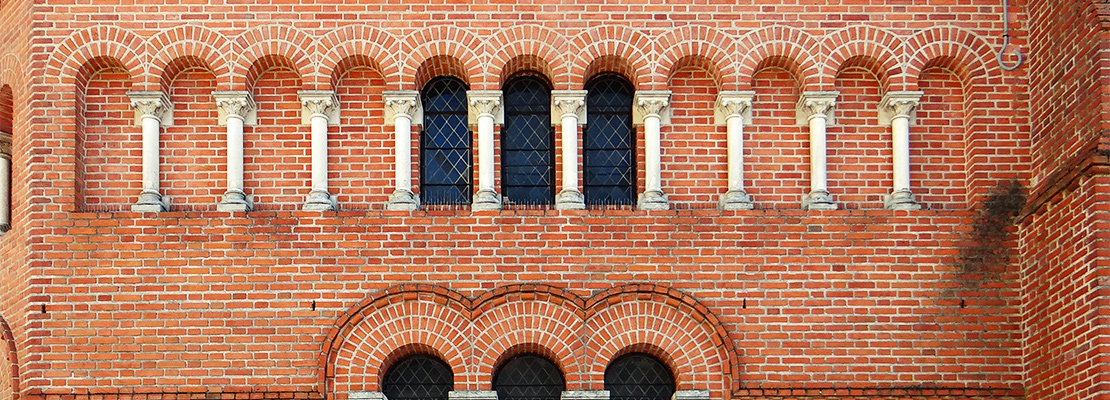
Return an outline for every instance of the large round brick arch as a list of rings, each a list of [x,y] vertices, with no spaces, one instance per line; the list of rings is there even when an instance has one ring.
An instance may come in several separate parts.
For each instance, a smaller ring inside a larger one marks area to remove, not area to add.
[[[823,77],[824,72],[817,61],[820,50],[820,43],[807,32],[786,26],[777,25],[759,29],[745,35],[736,42],[736,51],[742,55],[737,67],[738,89],[750,91],[752,78],[768,59],[786,59],[798,67],[791,71],[807,90],[822,90],[822,84],[826,83],[831,86],[831,80]]]
[[[47,65],[44,77],[46,84],[74,85],[80,72],[90,61],[103,58],[118,60],[120,66],[129,72],[135,90],[153,90],[155,86],[150,82],[145,86],[141,80],[146,74],[144,56],[139,54],[147,54],[147,45],[141,37],[128,30],[111,26],[102,25],[75,32],[57,45]]]
[[[535,25],[517,25],[497,32],[491,37],[487,47],[487,53],[493,57],[488,68],[486,80],[496,80],[500,86],[513,73],[523,68],[520,61],[535,60],[526,62],[523,69],[534,69],[547,75],[557,90],[569,89],[569,77],[567,61],[567,39],[560,33],[548,28]],[[539,64],[532,68],[527,64]]]
[[[734,60],[730,59],[730,55],[735,53],[735,39],[729,35],[711,27],[696,25],[688,25],[670,31],[660,36],[657,40],[660,50],[658,62],[652,74],[652,82],[660,79],[667,80],[679,69],[691,65],[690,60],[700,60],[692,65],[702,66],[710,72],[719,90],[736,90],[737,82]]]
[[[628,285],[614,288],[596,295],[587,301],[585,329],[591,334],[585,341],[585,359],[582,365],[589,375],[584,378],[597,388],[602,387],[605,368],[615,358],[632,351],[644,351],[655,354],[673,367],[678,389],[709,389],[713,398],[722,398],[730,388],[729,383],[736,385],[738,362],[732,342],[719,319],[693,297],[674,289],[656,285]]]
[[[953,71],[961,78],[966,89],[971,90],[992,83],[992,78],[987,71],[998,67],[992,47],[979,36],[969,31],[954,27],[937,27],[917,32],[905,41],[904,50],[908,57],[905,68],[907,90],[915,90],[922,71],[931,65],[940,62]],[[993,81],[998,81],[1000,77],[995,77]]]
[[[324,343],[321,355],[321,390],[330,393],[343,393],[351,391],[380,390],[380,378],[389,360],[395,359],[399,352],[410,352],[414,349],[423,349],[441,358],[450,365],[456,376],[456,382],[465,381],[468,352],[468,339],[471,333],[468,302],[456,293],[442,287],[427,285],[401,285],[380,292],[352,307],[336,322]]]
[[[313,88],[318,82],[308,80],[316,77],[315,70],[309,57],[314,42],[311,36],[301,30],[285,25],[266,25],[252,29],[238,36],[235,40],[234,47],[243,51],[233,65],[230,86],[231,90],[245,90],[252,91],[254,82],[249,71],[259,65],[264,59],[283,58],[290,61],[289,67],[298,73],[305,88]]]
[[[455,60],[458,64],[458,71],[452,72],[469,85],[471,90],[496,89],[497,82],[484,82],[486,65],[481,62],[477,52],[484,47],[484,43],[472,32],[453,26],[435,26],[412,32],[401,45],[400,54],[408,54],[401,66],[401,89],[410,90],[421,90],[423,83],[435,76],[423,76],[418,72],[423,68],[435,67],[428,64],[437,60]]]
[[[573,51],[570,62],[570,71],[573,81],[569,84],[573,88],[582,88],[589,79],[598,72],[614,72],[623,74],[638,90],[653,89],[665,89],[665,78],[657,82],[650,81],[651,72],[649,55],[655,46],[650,38],[629,27],[613,25],[593,28],[582,32],[572,39],[570,45]],[[620,63],[611,62],[618,59]]]
[[[824,47],[828,52],[827,72],[834,78],[846,65],[860,65],[872,71],[879,78],[883,91],[896,90],[902,90],[902,61],[896,51],[902,47],[900,38],[889,31],[865,25],[859,25],[846,28],[833,32],[826,36],[824,42]],[[861,60],[867,60],[866,65],[861,65],[855,62]]]
[[[0,315],[0,400],[17,400],[20,398],[19,373],[19,367],[17,349],[13,333],[7,321]]]

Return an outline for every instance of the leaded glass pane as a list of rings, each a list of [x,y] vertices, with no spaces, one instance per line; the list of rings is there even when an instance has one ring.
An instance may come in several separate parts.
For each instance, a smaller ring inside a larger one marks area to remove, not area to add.
[[[387,372],[382,383],[383,392],[389,400],[446,400],[449,392],[453,389],[453,375],[449,365],[434,357],[426,355],[413,355],[396,362]]]
[[[561,372],[554,363],[540,356],[528,354],[514,357],[505,362],[494,376],[493,387],[498,395],[498,400],[559,400],[565,388],[565,382]]]
[[[554,129],[551,125],[550,108],[550,87],[539,76],[525,75],[511,79],[506,85],[503,92],[505,100],[505,124],[501,138],[502,191],[507,204],[552,204],[554,199]]]
[[[584,167],[583,186],[586,203],[596,205],[633,204],[635,199],[635,139],[632,121],[632,109],[633,93],[631,85],[620,76],[609,74],[592,79],[587,86],[587,107],[588,123],[585,130],[583,145],[584,149],[583,159]]]
[[[670,400],[675,391],[675,382],[674,377],[668,367],[652,356],[642,353],[633,353],[621,357],[611,363],[605,373],[605,389],[610,392],[610,400]]]
[[[467,118],[466,85],[460,80],[453,77],[442,76],[431,80],[425,87],[421,94],[424,108],[424,121],[421,139],[420,186],[424,204],[465,204],[470,203],[472,167],[471,151],[472,137]]]

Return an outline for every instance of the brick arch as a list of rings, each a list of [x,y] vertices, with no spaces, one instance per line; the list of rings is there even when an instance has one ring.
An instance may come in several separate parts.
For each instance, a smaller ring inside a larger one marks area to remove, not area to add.
[[[489,65],[487,81],[496,81],[502,86],[508,77],[521,70],[529,69],[544,73],[557,90],[569,88],[569,79],[566,60],[568,39],[560,33],[552,29],[536,25],[518,25],[498,31],[490,38],[486,52],[493,57]],[[529,68],[529,64],[542,67],[542,69]]]
[[[264,25],[243,33],[235,39],[234,46],[243,50],[240,56],[232,65],[230,89],[253,91],[254,80],[257,76],[249,76],[251,68],[259,64],[260,60],[275,57],[284,58],[290,61],[289,66],[298,73],[304,87],[311,87],[319,82],[311,81],[315,76],[315,70],[309,57],[310,51],[315,48],[312,38],[306,33],[298,29],[284,25]]]
[[[808,33],[801,30],[785,26],[776,25],[759,29],[748,34],[739,39],[735,47],[738,53],[743,54],[737,67],[738,87],[743,90],[751,90],[752,78],[766,61],[770,59],[781,58],[791,60],[792,64],[797,66],[795,71],[791,71],[806,90],[832,90],[832,79],[817,61],[821,50],[821,43]]]
[[[634,66],[626,59],[615,56],[606,56],[596,59],[588,65],[584,72],[583,76],[587,78],[583,83],[583,87],[595,76],[605,73],[613,73],[624,77],[635,89],[637,80],[636,79],[637,73]]]
[[[318,367],[318,381],[320,392],[339,393],[354,390],[379,390],[382,367],[395,352],[413,348],[433,349],[452,369],[458,379],[466,374],[468,352],[457,344],[466,343],[470,334],[469,301],[459,294],[441,286],[425,285],[398,285],[372,295],[342,313],[324,340]]]
[[[472,32],[450,25],[439,25],[416,31],[407,36],[407,40],[401,44],[401,54],[410,54],[401,64],[401,89],[420,90],[426,82],[437,75],[423,76],[419,73],[423,67],[425,72],[438,70],[432,63],[444,60],[454,60],[457,64],[452,71],[472,89],[495,89],[496,82],[483,82],[487,65],[483,64],[475,50],[484,48],[484,43]]]
[[[569,70],[572,81],[568,85],[574,88],[582,88],[591,77],[602,72],[615,72],[626,76],[637,90],[656,89],[664,90],[666,85],[665,76],[658,82],[652,80],[650,58],[651,50],[656,47],[650,38],[629,27],[617,25],[595,27],[582,32],[571,39],[570,46],[573,52],[569,61]],[[621,64],[615,66],[621,69],[597,68],[608,66],[604,60],[622,60]]]
[[[9,85],[13,87],[22,87],[26,85],[23,72],[23,66],[18,56],[8,53],[0,57],[0,85]]]
[[[75,83],[82,68],[93,60],[101,58],[118,60],[119,66],[129,72],[134,90],[155,90],[155,82],[143,80],[146,75],[146,64],[142,55],[150,53],[146,50],[148,45],[137,35],[130,31],[107,25],[101,25],[75,32],[56,46],[46,67],[44,83],[50,85],[69,85]]]
[[[4,132],[13,133],[14,115],[14,93],[10,85],[0,82],[0,132]]]
[[[498,81],[500,88],[504,86],[512,76],[519,72],[526,71],[534,71],[545,77],[548,82],[554,83],[554,74],[550,65],[543,59],[537,56],[529,55],[524,55],[515,57],[507,62],[504,67],[500,69]]]
[[[448,56],[437,56],[428,59],[418,67],[414,76],[416,90],[422,90],[429,81],[438,76],[452,76],[460,79],[470,88],[471,78],[462,61],[456,58]]]
[[[492,375],[499,363],[523,349],[533,349],[551,358],[562,370],[568,383],[579,382],[580,364],[577,356],[581,353],[578,338],[585,334],[579,308],[573,300],[531,291],[512,291],[476,304],[474,326],[475,336],[472,341],[474,353],[473,361],[474,375],[471,384],[478,389],[491,389]],[[567,390],[577,390],[569,385]]]
[[[173,59],[161,68],[160,74],[160,88],[165,93],[170,93],[173,82],[180,73],[189,69],[198,68],[203,69],[216,75],[217,74],[206,60],[195,56],[186,55]]]
[[[153,49],[159,49],[152,57],[150,64],[151,74],[158,77],[160,85],[163,91],[168,91],[169,84],[182,69],[175,69],[174,63],[184,59],[192,59],[191,64],[195,66],[204,66],[212,72],[218,78],[218,84],[227,86],[216,90],[230,90],[230,84],[231,60],[228,55],[236,53],[232,50],[232,42],[220,33],[204,27],[193,25],[185,25],[158,33],[148,41]]]
[[[979,36],[969,31],[956,27],[935,27],[916,33],[905,41],[904,51],[908,58],[905,69],[907,90],[916,90],[921,73],[932,64],[940,63],[958,74],[963,82],[965,90],[991,84],[1001,84],[1001,75],[993,78],[987,72],[998,68],[998,64],[990,45]]]
[[[20,396],[20,384],[19,382],[20,374],[16,342],[12,331],[7,321],[0,315],[0,354],[3,354],[0,361],[7,361],[0,364],[0,395],[6,394],[3,388],[9,387],[11,396],[8,398],[0,397],[0,400],[19,400]]]
[[[850,27],[833,32],[825,37],[824,46],[828,51],[827,71],[834,76],[844,68],[849,61],[866,59],[871,60],[866,64],[855,64],[869,69],[878,77],[883,91],[902,90],[904,84],[899,80],[903,77],[902,70],[902,63],[896,51],[902,48],[902,42],[898,37],[889,31],[864,25]]]
[[[659,59],[654,71],[652,81],[662,78],[666,82],[678,70],[687,66],[698,65],[710,71],[719,90],[736,90],[737,86],[736,69],[734,61],[730,59],[730,54],[735,54],[735,41],[733,37],[714,28],[698,25],[686,25],[663,34],[657,40],[660,50]],[[691,60],[697,60],[695,64],[690,64]]]
[[[318,72],[321,87],[326,90],[333,89],[339,79],[352,65],[349,61],[358,60],[358,65],[364,65],[378,70],[386,80],[386,90],[400,90],[400,71],[396,57],[399,41],[389,33],[373,27],[358,25],[349,25],[334,30],[321,37],[317,46],[317,53],[322,54]]]
[[[629,348],[655,347],[663,350],[671,361],[679,389],[709,389],[713,398],[723,398],[725,392],[739,387],[739,357],[725,327],[716,315],[690,295],[664,286],[644,284],[621,286],[599,293],[587,300],[585,328],[591,334],[585,344],[583,380],[588,381],[597,388],[602,388],[605,368],[611,360]]]
[[[255,85],[262,74],[271,69],[278,68],[286,68],[294,71],[298,71],[297,67],[291,59],[282,55],[266,55],[256,60],[250,66],[243,75],[246,79],[247,86],[253,93]],[[303,87],[304,79],[304,75],[298,75]]]
[[[409,356],[418,355],[426,355],[434,357],[446,363],[452,368],[453,380],[461,375],[462,371],[455,369],[464,367],[460,365],[452,365],[446,361],[446,356],[437,348],[425,344],[417,343],[408,345],[402,346],[394,350],[383,360],[379,369],[378,379],[380,391],[384,391],[384,384],[386,375],[391,368],[399,361]]]

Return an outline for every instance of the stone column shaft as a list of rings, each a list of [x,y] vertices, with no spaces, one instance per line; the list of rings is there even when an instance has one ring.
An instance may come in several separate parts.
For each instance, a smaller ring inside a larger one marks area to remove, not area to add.
[[[166,95],[160,92],[129,92],[132,107],[134,107],[141,121],[142,131],[142,188],[137,203],[132,206],[132,211],[143,212],[159,212],[168,210],[167,199],[160,194],[160,153],[159,144],[162,119],[172,107]]]
[[[879,106],[879,125],[889,124],[892,128],[893,186],[891,194],[887,196],[884,206],[888,209],[903,210],[917,210],[921,208],[914,198],[911,187],[910,166],[910,127],[912,123],[914,110],[918,104],[923,93],[919,91],[893,91],[886,94]]]
[[[669,203],[666,196],[662,190],[661,179],[661,130],[664,114],[668,111],[670,91],[641,91],[636,93],[636,99],[635,103],[643,124],[645,133],[645,188],[639,197],[638,208],[645,210],[664,210],[669,209]]]
[[[741,92],[723,92],[719,95],[715,109],[718,123],[721,119],[725,120],[727,133],[728,175],[728,189],[719,199],[719,208],[726,210],[741,210],[752,209],[754,206],[750,197],[745,190],[743,153],[744,149],[744,137],[743,132],[745,115],[750,119],[751,101],[755,92],[749,91]]]
[[[558,121],[561,128],[561,148],[562,162],[561,166],[562,182],[562,187],[556,198],[556,209],[585,209],[584,197],[579,187],[578,162],[579,128],[580,122],[585,119],[585,108],[586,90],[562,90],[552,92],[553,105],[552,110],[553,123]]]
[[[827,131],[827,124],[834,106],[838,92],[805,92],[797,104],[798,120],[803,121],[809,126],[810,136],[810,152],[811,186],[809,194],[803,195],[802,208],[810,210],[833,210],[837,208],[828,190],[827,177],[827,151],[826,147]]]
[[[420,113],[419,92],[413,91],[390,91],[385,93],[386,117],[392,114],[394,123],[395,155],[395,189],[387,205],[387,210],[404,211],[412,211],[419,208],[419,199],[412,190],[412,175],[411,166],[413,157],[411,148],[412,132],[412,124],[414,117]]]
[[[476,120],[478,139],[478,191],[475,195],[472,207],[473,211],[496,210],[501,210],[501,195],[497,192],[494,177],[494,125],[502,110],[502,100],[500,91],[468,91],[468,97],[470,108],[470,113]]]
[[[336,199],[328,191],[328,131],[329,119],[337,110],[338,102],[333,92],[328,91],[300,91],[300,95],[304,114],[308,116],[311,128],[311,180],[312,188],[303,207],[307,211],[332,211],[337,209]]]
[[[11,202],[12,180],[12,143],[13,137],[11,133],[7,132],[0,132],[0,232],[5,232],[10,229],[12,220],[12,206]]]
[[[226,123],[227,157],[226,179],[228,184],[223,199],[217,206],[218,211],[249,211],[254,207],[250,196],[245,193],[244,180],[244,128],[246,121],[246,116],[256,107],[248,92],[215,92],[216,102]]]

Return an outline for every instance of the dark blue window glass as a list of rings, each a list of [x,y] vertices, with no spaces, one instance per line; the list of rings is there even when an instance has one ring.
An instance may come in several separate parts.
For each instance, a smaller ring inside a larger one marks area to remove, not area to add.
[[[606,369],[604,379],[604,387],[610,394],[610,400],[670,400],[675,392],[676,388],[674,376],[668,367],[652,356],[645,353],[633,353],[621,357],[613,361]]]
[[[554,132],[551,124],[550,97],[550,87],[542,78],[532,75],[524,75],[510,79],[503,89],[505,104],[505,124],[501,136],[502,191],[507,204],[552,204],[554,200]]]
[[[598,205],[617,204],[635,204],[635,139],[632,121],[633,88],[629,82],[619,75],[605,74],[594,78],[586,85],[587,95],[587,123],[584,138],[583,152],[584,172],[584,195],[586,204]]]
[[[388,369],[382,383],[382,390],[388,400],[448,400],[448,394],[453,388],[453,373],[449,366],[440,359],[427,355],[414,355],[401,359]]]
[[[471,200],[471,152],[472,138],[467,119],[466,85],[458,78],[440,75],[426,84],[421,94],[424,117],[423,131],[421,136],[420,185],[422,202],[426,204],[469,204]]]
[[[498,400],[559,400],[566,386],[562,373],[556,365],[544,357],[532,354],[526,354],[513,357],[508,360],[498,369],[493,378],[493,388],[497,393]]]

